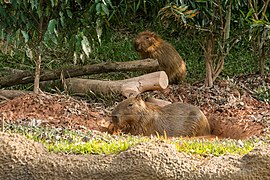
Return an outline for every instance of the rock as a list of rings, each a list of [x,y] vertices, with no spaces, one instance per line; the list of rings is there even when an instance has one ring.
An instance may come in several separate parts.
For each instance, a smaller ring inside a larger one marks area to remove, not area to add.
[[[160,142],[153,143],[142,143],[116,155],[72,155],[49,153],[45,150],[41,144],[29,140],[24,137],[14,134],[0,133],[0,179],[95,179],[115,179],[119,180],[124,179],[138,180],[165,179],[229,179],[234,179],[238,180],[245,179],[267,179],[270,175],[270,145],[266,144],[259,147],[244,156],[227,156],[200,158],[183,153],[178,153],[172,145]]]

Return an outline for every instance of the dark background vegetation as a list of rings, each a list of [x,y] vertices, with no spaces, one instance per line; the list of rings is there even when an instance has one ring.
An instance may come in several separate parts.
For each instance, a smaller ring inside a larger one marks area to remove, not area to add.
[[[88,1],[74,0],[59,1],[55,0],[45,1],[29,0],[31,1],[0,0],[0,25],[1,29],[0,38],[0,67],[2,76],[10,73],[7,69],[11,68],[16,70],[35,71],[37,59],[41,54],[41,71],[58,69],[71,66],[97,63],[111,61],[128,61],[135,60],[140,58],[134,50],[132,40],[139,31],[150,30],[156,32],[164,39],[174,45],[187,64],[187,82],[204,81],[206,69],[205,62],[207,53],[211,59],[214,68],[224,57],[224,67],[218,77],[223,78],[249,74],[268,74],[270,63],[269,59],[270,15],[270,6],[268,0],[260,1],[217,0],[209,1],[199,0],[195,1],[183,0],[168,0],[164,1],[152,0],[92,0]],[[114,73],[98,77],[109,79],[124,78]],[[213,40],[212,52],[206,52],[202,50],[209,44],[209,39]],[[229,30],[225,26],[228,21],[227,16],[230,8],[231,13]],[[20,88],[32,90],[32,84],[12,88]],[[133,76],[131,72],[124,75],[124,77]],[[229,36],[225,37],[225,31],[229,32]]]

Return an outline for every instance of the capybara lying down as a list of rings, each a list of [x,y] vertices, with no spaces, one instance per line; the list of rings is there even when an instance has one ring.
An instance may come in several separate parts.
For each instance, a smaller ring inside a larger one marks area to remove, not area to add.
[[[112,118],[113,124],[116,129],[120,130],[125,133],[129,133],[133,135],[143,135],[147,136],[152,135],[158,135],[170,137],[189,136],[189,137],[196,136],[201,136],[210,135],[210,127],[207,119],[200,109],[194,105],[183,103],[175,103],[167,105],[163,107],[158,106],[148,102],[143,101],[140,96],[136,96],[127,99],[118,104],[116,108],[112,111]]]

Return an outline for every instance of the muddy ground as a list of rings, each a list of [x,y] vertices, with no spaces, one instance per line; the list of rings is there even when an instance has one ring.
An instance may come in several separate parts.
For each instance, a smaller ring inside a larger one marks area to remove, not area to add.
[[[260,100],[259,96],[264,88],[269,94],[270,84],[270,76],[261,77],[256,75],[251,75],[230,79],[217,81],[213,88],[205,88],[201,82],[193,85],[185,84],[187,85],[171,86],[162,92],[155,92],[145,93],[144,97],[154,97],[164,99],[173,102],[185,102],[193,104],[199,107],[204,112],[208,119],[212,129],[212,133],[220,137],[242,139],[254,136],[259,136],[268,131],[270,122],[270,106],[267,102]],[[38,126],[44,126],[53,128],[60,127],[70,129],[76,129],[95,130],[104,132],[109,131],[110,119],[110,114],[114,106],[108,106],[99,102],[93,103],[87,103],[87,100],[69,96],[44,93],[39,95],[33,94],[28,94],[17,97],[11,100],[1,101],[0,108],[0,115],[4,118],[6,123],[15,123]]]

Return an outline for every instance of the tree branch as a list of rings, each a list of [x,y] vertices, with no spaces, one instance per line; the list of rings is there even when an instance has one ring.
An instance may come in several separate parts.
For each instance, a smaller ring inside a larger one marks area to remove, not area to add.
[[[154,71],[158,69],[158,62],[157,60],[149,59],[143,59],[145,60],[140,60],[125,62],[109,62],[91,65],[81,66],[70,67],[65,69],[61,69],[53,71],[49,71],[41,72],[40,79],[40,81],[46,81],[51,80],[60,79],[60,77],[66,78],[75,77],[86,75],[97,74],[111,72],[116,72],[139,71],[147,71],[149,72]],[[33,83],[35,74],[31,72],[21,72],[23,73],[19,73],[3,77],[0,77],[0,88],[5,87],[21,84]]]

